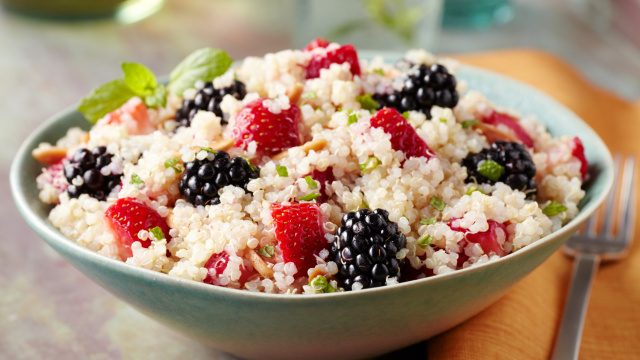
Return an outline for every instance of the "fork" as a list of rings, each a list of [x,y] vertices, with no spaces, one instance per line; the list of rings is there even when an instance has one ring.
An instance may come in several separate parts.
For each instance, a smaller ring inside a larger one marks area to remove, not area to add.
[[[632,240],[635,222],[635,158],[631,156],[624,161],[621,175],[616,179],[613,187],[607,197],[603,213],[604,217],[602,228],[598,230],[598,212],[594,213],[586,222],[585,230],[571,237],[564,246],[565,253],[574,258],[574,263],[571,284],[563,311],[563,315],[552,356],[553,360],[577,359],[578,357],[584,322],[593,278],[601,261],[610,261],[622,259],[626,254]],[[614,174],[619,174],[622,160],[618,154],[614,161]],[[614,233],[614,222],[618,215],[617,233]],[[618,210],[616,214],[616,196],[619,192]]]

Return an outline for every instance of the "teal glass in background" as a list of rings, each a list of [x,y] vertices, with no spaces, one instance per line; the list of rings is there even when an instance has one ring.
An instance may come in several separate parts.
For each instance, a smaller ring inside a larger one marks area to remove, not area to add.
[[[509,0],[445,0],[443,26],[450,28],[484,28],[510,21],[513,16],[513,10]]]
[[[329,40],[344,43],[351,43],[361,49],[394,50],[401,50],[418,47],[423,48],[432,48],[436,40],[440,28],[442,16],[442,0],[297,0],[293,39],[296,47],[300,48],[316,37],[323,37]]]
[[[120,22],[127,23],[138,21],[156,12],[162,7],[164,0],[0,0],[0,4],[7,10],[25,16],[43,19],[62,21],[79,21],[101,19],[114,19]]]

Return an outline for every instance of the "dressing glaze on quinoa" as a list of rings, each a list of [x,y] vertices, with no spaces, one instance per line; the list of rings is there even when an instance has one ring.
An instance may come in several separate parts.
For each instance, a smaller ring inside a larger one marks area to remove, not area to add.
[[[225,52],[215,49],[199,49],[175,68],[166,87],[143,64],[123,63],[123,78],[104,84],[81,102],[79,109],[92,124],[88,131],[74,128],[55,144],[42,144],[33,154],[45,166],[37,181],[41,200],[52,205],[49,219],[65,236],[102,255],[173,276],[220,286],[271,293],[316,293],[357,290],[415,280],[485,263],[527,246],[554,231],[577,214],[587,167],[582,144],[577,137],[552,137],[534,117],[517,115],[492,103],[455,77],[457,63],[417,50],[408,52],[402,62],[387,65],[382,59],[360,60],[355,47],[316,39],[303,50],[287,50],[234,63]]]

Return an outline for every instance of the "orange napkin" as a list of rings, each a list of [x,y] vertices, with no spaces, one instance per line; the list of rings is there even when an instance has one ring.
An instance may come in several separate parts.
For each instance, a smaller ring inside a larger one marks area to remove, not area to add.
[[[572,261],[559,252],[511,289],[507,295],[485,311],[460,326],[428,341],[428,359],[545,359],[550,356],[561,316],[572,268]],[[570,108],[589,124],[606,142],[613,153],[633,154],[640,158],[640,103],[630,103],[590,84],[568,64],[549,54],[530,50],[511,50],[482,54],[458,56],[463,62],[496,71],[530,84],[545,92]],[[636,241],[628,257],[622,261],[601,266],[593,286],[580,353],[580,359],[627,359],[640,358],[640,244],[640,220],[636,225]]]

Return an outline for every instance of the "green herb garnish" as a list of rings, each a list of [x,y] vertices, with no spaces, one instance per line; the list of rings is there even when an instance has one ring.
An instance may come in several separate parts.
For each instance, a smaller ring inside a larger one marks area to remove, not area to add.
[[[417,241],[417,245],[418,245],[423,248],[425,248],[430,245],[433,239],[431,235],[427,234],[422,237]]]
[[[307,100],[311,100],[317,98],[317,96],[316,92],[310,91],[311,92],[306,92],[301,95],[301,99]]]
[[[210,48],[203,48],[193,52],[189,55],[171,72],[168,86],[171,91],[178,95],[182,95],[184,91],[194,86],[197,81],[208,82],[225,73],[230,67],[233,61],[229,54],[222,50]]]
[[[276,167],[276,171],[279,176],[282,177],[288,177],[288,170],[286,166],[281,165],[277,165]]]
[[[144,182],[139,175],[134,173],[134,174],[131,175],[130,184],[137,185],[143,185],[144,183]]]
[[[381,162],[378,158],[374,156],[370,156],[365,162],[359,164],[360,170],[361,170],[363,174],[365,174],[369,173],[379,166]]]
[[[421,219],[419,223],[422,225],[431,225],[436,223],[437,221],[438,220],[434,217],[430,217],[432,218]]]
[[[439,121],[442,123],[446,123],[448,122],[447,118],[443,117],[439,118]]]
[[[350,125],[351,125],[357,122],[358,120],[358,116],[355,112],[351,112],[348,116],[347,124]]]
[[[179,158],[170,158],[172,159],[167,159],[164,163],[164,167],[167,169],[171,168],[172,169],[173,169],[176,174],[182,173],[184,169],[181,163]]]
[[[218,152],[212,148],[210,147],[200,147],[200,151],[205,151],[212,154],[217,154]]]
[[[317,189],[318,187],[318,185],[316,181],[309,175],[308,175],[304,177],[304,179],[311,190],[312,189]]]
[[[410,114],[409,111],[404,111],[402,114],[403,118],[408,119]]]
[[[274,256],[275,252],[275,247],[271,245],[265,245],[258,250],[258,253],[262,256],[267,258],[271,258]]]
[[[461,122],[461,125],[463,129],[467,129],[472,127],[478,124],[479,122],[479,121],[475,119],[471,119],[469,120],[465,120]]]
[[[153,236],[155,239],[159,241],[160,240],[165,239],[165,235],[162,229],[158,226],[148,230]]]
[[[433,197],[432,197],[430,201],[430,205],[434,208],[439,211],[442,211],[445,207],[446,204],[445,203],[440,197],[435,196]]]
[[[375,100],[373,98],[371,94],[364,94],[356,97],[356,99],[360,104],[363,109],[372,111],[373,110],[377,110],[379,106],[379,103]]]
[[[299,200],[304,201],[312,201],[316,199],[321,196],[319,193],[309,193],[299,198]]]
[[[478,173],[492,181],[498,181],[503,174],[505,170],[503,166],[496,162],[492,160],[482,160],[479,164],[477,169]]]
[[[385,71],[381,68],[375,68],[371,70],[371,72],[376,74],[384,76],[385,75]]]
[[[479,187],[475,185],[471,185],[466,191],[465,193],[466,195],[470,195],[474,192],[479,192],[484,194],[484,193]]]
[[[558,215],[566,211],[567,207],[563,204],[559,202],[555,201],[552,201],[542,209],[542,211],[546,216],[550,217]]]
[[[330,284],[326,277],[322,275],[317,275],[307,284],[312,287],[315,291],[325,293],[332,293],[336,291],[336,289],[332,286]]]

